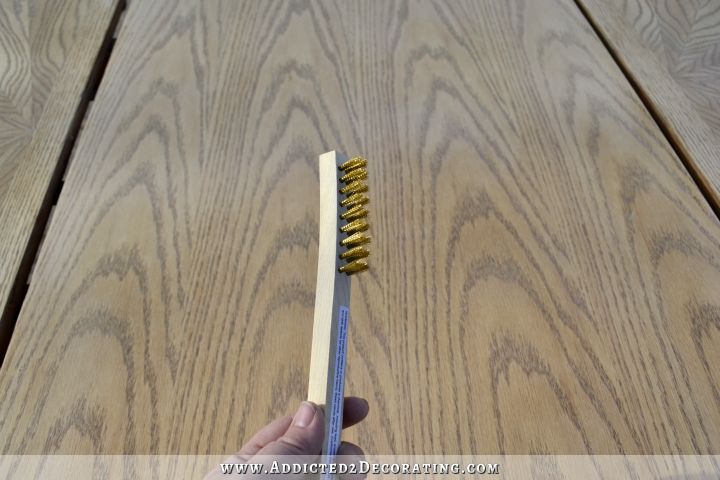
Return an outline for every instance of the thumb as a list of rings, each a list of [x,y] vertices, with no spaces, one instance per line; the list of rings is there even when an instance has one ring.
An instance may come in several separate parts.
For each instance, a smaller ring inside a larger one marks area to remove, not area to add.
[[[324,435],[324,415],[322,409],[310,402],[302,402],[294,416],[292,423],[283,436],[268,444],[257,453],[257,455],[317,455],[321,452]]]

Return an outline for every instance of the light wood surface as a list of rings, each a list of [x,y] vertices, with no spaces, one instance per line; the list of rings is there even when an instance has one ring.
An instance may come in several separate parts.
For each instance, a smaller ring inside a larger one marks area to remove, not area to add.
[[[637,84],[695,174],[716,212],[720,212],[720,0],[579,0],[629,75]]]
[[[86,86],[92,81],[93,69],[103,48],[103,41],[121,2],[114,0],[0,1],[0,351],[1,359],[12,322],[8,315],[17,316],[17,309],[9,303],[18,302],[17,288],[23,290],[33,252],[26,256],[26,252],[33,249],[43,231],[35,228],[39,217],[46,218],[49,208],[47,196],[58,181],[58,168],[67,154],[68,138],[78,120],[76,113],[82,107]]]
[[[0,377],[0,448],[1,452],[229,453],[270,419],[293,410],[306,394],[318,249],[318,154],[336,147],[372,158],[373,268],[354,280],[346,394],[367,396],[372,410],[367,420],[343,436],[374,453],[720,453],[720,276],[720,225],[672,149],[574,3],[564,0],[521,2],[260,2],[167,0],[130,3],[117,43],[72,161]]]

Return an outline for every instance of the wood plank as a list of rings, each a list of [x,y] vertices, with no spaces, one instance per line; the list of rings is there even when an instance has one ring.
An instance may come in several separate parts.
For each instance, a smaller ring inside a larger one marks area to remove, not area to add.
[[[317,154],[337,147],[372,159],[373,268],[354,283],[346,394],[369,397],[371,417],[343,437],[377,453],[657,453],[720,452],[720,377],[714,366],[720,362],[720,225],[674,152],[574,3],[564,0],[521,2],[283,2],[167,0],[131,3],[57,205],[0,378],[1,452],[228,453],[268,420],[293,409],[307,393],[317,256],[318,214]]]
[[[666,131],[687,161],[689,167],[717,213],[720,212],[720,0],[667,1],[663,2],[648,0],[578,0],[629,75],[639,87]]]
[[[84,101],[83,94],[90,80],[96,61],[103,48],[103,41],[121,1],[71,0],[27,2],[0,0],[0,314],[0,359],[18,310],[10,305],[19,300],[12,289],[24,286],[27,272],[31,264],[34,245],[42,232],[42,218],[47,215],[47,194],[59,180],[57,176],[65,161],[68,136],[72,134]]]

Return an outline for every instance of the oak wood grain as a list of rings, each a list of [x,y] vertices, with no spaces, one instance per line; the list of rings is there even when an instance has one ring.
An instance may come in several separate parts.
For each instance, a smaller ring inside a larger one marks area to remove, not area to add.
[[[650,103],[658,118],[682,153],[716,211],[720,212],[720,2],[716,0],[601,0],[578,0],[606,40],[613,51]]]
[[[12,292],[19,282],[24,285],[30,258],[26,254],[43,230],[36,227],[39,217],[46,214],[48,193],[59,180],[57,175],[62,166],[79,111],[85,99],[84,94],[103,46],[107,31],[122,2],[114,0],[19,1],[0,0],[0,315],[0,359],[7,344],[4,337],[9,335],[13,319],[6,316],[18,314],[9,304],[18,300]]]
[[[375,453],[719,453],[720,432],[720,347],[720,225],[685,169],[575,4],[568,0],[496,2],[261,2],[168,0],[130,3],[110,61],[66,177],[0,377],[0,448],[1,452],[229,453],[269,419],[292,410],[306,395],[318,250],[318,153],[337,148],[372,158],[373,268],[353,282],[346,394],[369,397],[371,417],[343,437]]]

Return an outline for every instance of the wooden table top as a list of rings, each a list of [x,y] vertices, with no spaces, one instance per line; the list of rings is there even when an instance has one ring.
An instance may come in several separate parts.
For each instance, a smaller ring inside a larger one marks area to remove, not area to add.
[[[716,216],[720,214],[720,109],[720,2],[713,0],[660,2],[647,0],[580,0],[579,4],[585,8],[590,20],[603,36],[630,80],[634,82],[666,134],[684,160],[700,188],[710,200],[715,210]]]
[[[83,68],[63,78],[73,95],[44,84],[39,50],[23,50],[18,57],[31,60],[33,75],[0,76],[0,85],[22,86],[23,112],[42,124],[46,108],[28,98],[64,103],[67,115],[46,118],[54,133],[37,128],[31,141],[53,146],[26,154],[4,149],[0,161],[1,286],[4,329],[10,340],[0,372],[0,453],[231,453],[271,418],[291,411],[307,392],[317,255],[318,205],[317,156],[332,148],[369,158],[374,268],[353,284],[346,393],[369,398],[371,416],[344,437],[377,454],[404,453],[720,453],[720,272],[720,228],[712,195],[698,186],[685,164],[703,166],[702,150],[678,149],[667,125],[609,52],[591,0],[571,0],[418,2],[281,2],[168,0],[124,3],[66,0],[78,17],[67,27],[85,40]],[[55,59],[60,39],[39,38],[39,10],[16,23]],[[106,68],[100,55],[123,14]],[[98,14],[102,20],[80,30],[84,16]],[[66,137],[79,117],[84,125],[79,135]],[[14,119],[0,103],[3,125]],[[97,75],[97,94],[86,91]]]

